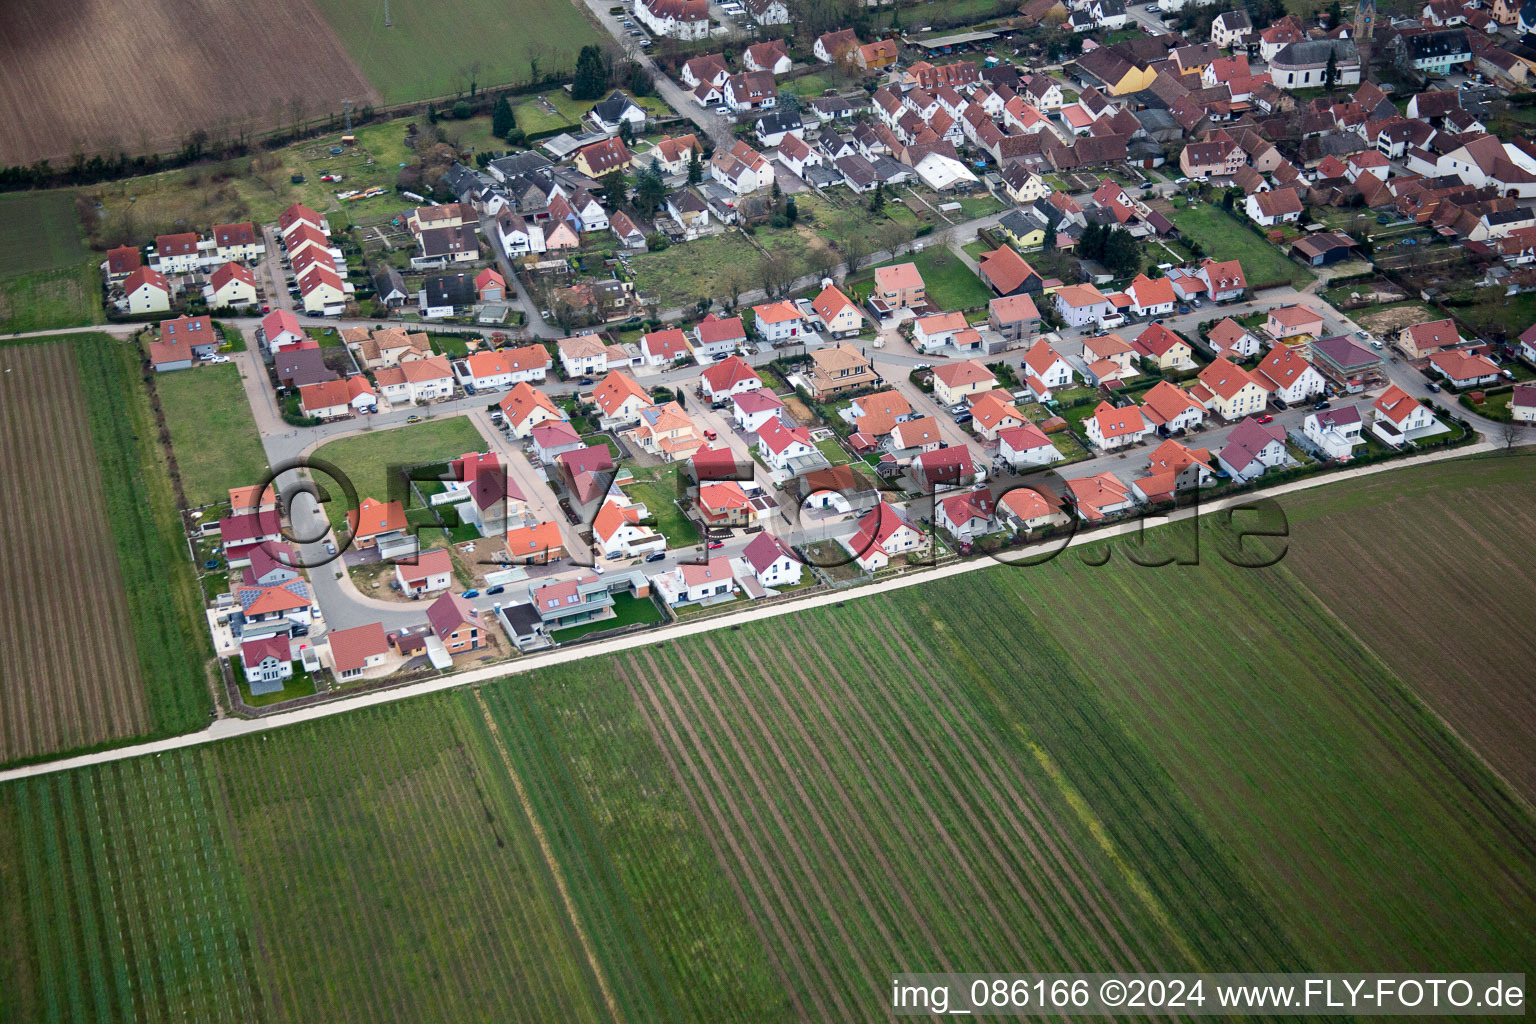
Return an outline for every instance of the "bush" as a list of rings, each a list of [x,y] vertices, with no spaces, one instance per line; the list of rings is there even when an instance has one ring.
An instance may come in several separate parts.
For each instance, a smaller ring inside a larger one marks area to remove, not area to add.
[[[452,114],[455,119],[460,120],[466,120],[472,116],[473,109],[470,103],[466,100],[459,100],[452,106]]]

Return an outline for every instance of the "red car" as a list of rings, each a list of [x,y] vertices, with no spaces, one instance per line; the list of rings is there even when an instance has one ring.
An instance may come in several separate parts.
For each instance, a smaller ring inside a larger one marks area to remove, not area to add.
[[[1267,424],[1273,421],[1273,416],[1269,414],[1262,414],[1257,418],[1257,422],[1261,424]]]
[[[267,314],[271,312],[270,304],[263,304],[261,308],[263,314]]]
[[[711,550],[723,548],[725,542],[721,541],[710,541],[707,546]]]

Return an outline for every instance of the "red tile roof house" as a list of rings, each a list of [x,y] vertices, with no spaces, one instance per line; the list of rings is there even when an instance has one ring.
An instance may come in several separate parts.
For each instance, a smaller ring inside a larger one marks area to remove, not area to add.
[[[468,601],[455,594],[448,593],[438,598],[427,609],[427,619],[435,638],[439,641],[450,656],[469,652],[485,646],[484,636],[479,625],[478,615]]]
[[[992,531],[994,527],[993,511],[995,507],[989,491],[982,490],[965,492],[947,497],[938,502],[935,524],[947,531],[962,543],[967,543]]]
[[[1023,370],[1026,384],[1039,400],[1043,401],[1049,398],[1054,390],[1071,386],[1076,373],[1070,364],[1050,346],[1044,338],[1039,338],[1027,351],[1020,365]]]
[[[723,318],[710,313],[695,327],[692,348],[695,358],[701,362],[735,351],[747,341],[745,326],[740,317]]]
[[[149,343],[149,358],[157,373],[190,368],[194,358],[204,359],[216,353],[222,342],[222,337],[213,327],[208,316],[192,317],[182,316],[178,318],[160,322],[157,338]]]
[[[1308,307],[1295,305],[1277,308],[1271,311],[1266,318],[1265,330],[1275,341],[1284,341],[1305,335],[1318,336],[1323,333],[1323,317]]]
[[[1510,403],[1511,414],[1515,423],[1536,423],[1536,385],[1526,384],[1521,384],[1514,387]]]
[[[380,502],[371,498],[364,498],[357,509],[347,512],[348,528],[353,536],[353,544],[362,549],[374,548],[381,538],[388,539],[391,535],[404,533],[407,528],[407,521],[402,502],[398,501]]]
[[[255,546],[250,552],[249,564],[245,567],[231,589],[241,608],[240,621],[231,623],[237,635],[252,632],[251,626],[260,623],[281,623],[287,621],[306,625],[311,622],[315,611],[308,585],[292,565],[298,558],[292,547],[281,542]]]
[[[252,695],[262,695],[281,691],[293,674],[291,640],[285,633],[245,641],[241,646],[241,661],[243,671]]]
[[[1429,356],[1429,368],[1457,388],[1465,388],[1497,381],[1500,377],[1500,368],[1485,356],[1460,350],[1449,349],[1435,352]]]
[[[1172,500],[1178,492],[1195,489],[1210,482],[1213,473],[1210,451],[1204,448],[1191,449],[1173,438],[1162,442],[1149,456],[1148,476],[1132,482],[1132,489],[1142,500],[1151,501]]]
[[[1199,428],[1204,422],[1206,409],[1187,392],[1179,386],[1165,380],[1159,382],[1146,392],[1142,400],[1142,413],[1146,420],[1159,432],[1165,435],[1188,432]]]
[[[781,418],[775,418],[767,423],[757,434],[756,445],[764,460],[772,470],[788,473],[793,460],[808,458],[818,451],[811,443],[808,430],[800,426],[792,426]]]
[[[1140,409],[1133,405],[1118,408],[1102,401],[1083,423],[1086,435],[1095,446],[1104,451],[1114,451],[1138,443],[1151,431],[1143,416]]]
[[[997,501],[997,517],[1003,527],[1029,535],[1041,528],[1065,525],[1071,518],[1063,511],[1063,503],[1059,497],[1043,486],[1027,486],[1020,485],[1009,488]]]
[[[650,577],[655,590],[670,608],[682,604],[715,603],[719,598],[734,594],[737,588],[731,561],[723,557],[716,557],[703,564],[683,562],[667,572]]]
[[[399,585],[399,590],[408,597],[420,597],[424,594],[434,594],[453,586],[453,560],[446,548],[433,548],[429,551],[423,551],[411,562],[398,562],[395,566],[395,578]]]
[[[279,513],[275,509],[265,512],[227,516],[218,521],[219,534],[224,556],[229,567],[233,569],[249,564],[254,550],[260,546],[280,542],[282,535],[282,527]]]
[[[750,565],[757,580],[763,586],[769,588],[794,586],[800,582],[803,571],[803,563],[779,537],[762,531],[744,549],[741,557]]]
[[[955,446],[925,452],[915,457],[907,473],[919,490],[924,493],[938,493],[945,490],[969,486],[981,477],[967,447]]]
[[[1129,488],[1111,473],[1105,472],[1094,476],[1068,480],[1066,498],[1083,521],[1097,522],[1112,516],[1132,510],[1136,504]]]
[[[669,364],[686,362],[691,355],[686,334],[679,328],[669,328],[644,334],[640,343],[641,351],[647,365],[652,366],[664,366]]]
[[[697,490],[696,505],[705,524],[711,527],[748,527],[757,521],[758,513],[751,500],[736,481],[700,482]]]
[[[107,254],[107,259],[100,265],[109,283],[116,283],[125,279],[142,265],[142,259],[140,251],[136,246],[124,245],[110,249]]]
[[[1239,423],[1228,435],[1226,444],[1217,455],[1218,464],[1236,481],[1245,482],[1263,475],[1268,469],[1285,466],[1291,461],[1285,445],[1286,429],[1278,423],[1260,424],[1256,417],[1248,417]]]
[[[1391,385],[1372,404],[1373,414],[1372,431],[1381,439],[1395,448],[1405,443],[1448,431],[1446,427],[1435,418],[1427,406],[1413,398],[1396,385]]]
[[[323,420],[337,419],[377,406],[377,397],[366,377],[358,374],[341,380],[332,380],[303,385],[299,389],[301,409],[306,417]]]
[[[1432,353],[1445,349],[1458,347],[1463,343],[1452,319],[1443,319],[1414,325],[1404,328],[1398,335],[1397,346],[1412,359],[1427,359]]]
[[[784,409],[784,403],[764,387],[733,394],[730,399],[733,418],[738,428],[747,434],[755,434],[770,421],[781,416]]]
[[[1215,355],[1241,361],[1258,354],[1260,350],[1260,339],[1229,317],[1224,319],[1209,331],[1208,344]]]
[[[389,646],[385,631],[380,623],[376,623],[340,630],[332,630],[327,636],[331,658],[332,670],[338,680],[360,679],[366,671],[382,668],[388,660]]]
[[[735,395],[762,387],[762,381],[753,368],[738,356],[733,355],[705,369],[701,376],[702,389],[711,402],[721,402]]]
[[[1025,423],[1018,426],[997,431],[998,457],[1015,469],[1047,465],[1065,457],[1041,429],[1033,423]]]
[[[1326,389],[1326,381],[1318,370],[1295,350],[1285,346],[1276,345],[1255,369],[1254,374],[1260,384],[1270,393],[1271,397],[1288,405],[1294,405],[1323,394]]]
[[[889,503],[882,501],[860,518],[857,529],[851,536],[840,539],[840,543],[848,550],[857,564],[866,572],[873,573],[888,567],[893,556],[905,553],[910,555],[928,549],[928,536],[912,525]]]

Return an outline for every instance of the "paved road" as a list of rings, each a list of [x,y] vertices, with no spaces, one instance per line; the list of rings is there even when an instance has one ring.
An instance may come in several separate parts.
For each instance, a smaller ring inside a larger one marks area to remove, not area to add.
[[[212,743],[326,718],[361,709],[598,656],[609,655],[655,642],[652,633],[638,634],[534,655],[512,662],[339,700],[256,719],[223,718],[199,732],[0,771],[0,783]],[[839,604],[988,568],[992,560],[978,558],[861,587],[774,605],[748,607],[742,611],[697,621],[680,623],[668,630],[669,639],[710,632],[750,622],[774,618],[802,610]],[[1495,450],[1492,444],[1483,442],[1460,448],[1436,451],[1400,460],[1304,478],[1265,492],[1276,497],[1391,471],[1406,466],[1427,464]],[[1246,493],[1184,510],[1170,517],[1173,521],[1214,513],[1252,500]],[[1101,541],[1107,537],[1134,535],[1142,525],[1133,521],[1070,539],[1066,547]],[[1020,558],[1031,552],[1010,552],[1004,559]]]

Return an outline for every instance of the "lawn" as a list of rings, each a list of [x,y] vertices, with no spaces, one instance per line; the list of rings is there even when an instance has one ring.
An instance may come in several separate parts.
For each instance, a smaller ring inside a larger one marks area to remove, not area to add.
[[[626,489],[631,499],[644,504],[655,522],[655,529],[665,537],[668,548],[680,548],[696,545],[700,542],[699,530],[677,505],[678,498],[688,496],[687,483],[680,478],[681,463],[673,463],[665,466],[653,467],[630,467],[635,480]]]
[[[373,430],[328,442],[312,453],[314,458],[330,462],[353,482],[358,502],[370,498],[381,501],[403,499],[406,493],[404,467],[449,461],[467,453],[485,451],[485,440],[470,420],[462,415],[427,420],[419,424],[383,430]],[[327,505],[327,513],[334,528],[342,528],[346,521],[347,499],[340,495],[332,495]],[[401,472],[391,473],[392,466]]]
[[[965,310],[985,307],[994,296],[990,289],[954,254],[947,249],[930,246],[920,253],[910,254],[880,265],[892,265],[907,262],[915,263],[923,278],[929,300],[945,311]],[[872,287],[873,270],[861,273],[849,286],[861,303]]]
[[[70,190],[0,194],[0,277],[35,271],[48,270],[76,266],[88,255],[81,241],[79,219],[75,209],[76,193]]]
[[[0,880],[17,898],[0,902],[0,981],[15,1019],[195,1016],[203,1019],[696,1021],[863,1020],[888,997],[888,974],[998,962],[1074,970],[1219,971],[1498,969],[1536,954],[1533,819],[1408,691],[1380,647],[1306,589],[1301,544],[1359,535],[1388,564],[1398,544],[1371,539],[1385,501],[1407,505],[1444,490],[1462,510],[1483,498],[1527,537],[1533,473],[1522,465],[1478,479],[1404,470],[1302,496],[1289,557],[1270,569],[1235,569],[1220,536],[1202,538],[1203,564],[1149,569],[1099,545],[1031,569],[998,568],[704,633],[229,741],[0,785]],[[1502,556],[1461,544],[1473,614],[1505,608],[1503,592],[1482,585]],[[1425,648],[1466,623],[1414,614]],[[1337,572],[1341,546],[1319,556],[1352,599],[1364,574]],[[1189,538],[1165,529],[1150,536],[1142,557]]]
[[[613,617],[580,624],[551,632],[552,638],[558,642],[566,642],[595,633],[602,633],[640,623],[655,623],[663,620],[663,614],[652,598],[637,598],[627,593],[615,595],[614,613]]]
[[[847,453],[835,435],[817,443],[814,446],[825,456],[829,463],[835,466],[845,464],[850,461]]]
[[[743,291],[761,288],[757,269],[763,258],[739,232],[731,230],[725,233],[671,246],[664,251],[641,254],[631,261],[637,289],[648,297],[655,297],[663,310],[690,305],[703,297],[724,300],[729,298],[722,283],[722,272],[729,266],[742,276]]]
[[[1212,204],[1202,203],[1195,207],[1174,208],[1170,212],[1170,217],[1185,238],[1200,242],[1207,256],[1218,259],[1238,259],[1251,286],[1286,280],[1298,289],[1316,279],[1310,270],[1293,261],[1281,250],[1256,234],[1233,215]]]
[[[94,258],[74,266],[0,277],[0,333],[20,333],[101,324],[105,319],[102,303],[100,274]]]
[[[388,10],[393,27],[385,27],[380,6],[355,0],[318,0],[316,7],[336,31],[346,49],[388,104],[467,93],[472,79],[481,87],[490,88],[529,81],[530,60],[538,62],[541,72],[569,72],[582,45],[598,41],[597,31],[575,6],[555,0],[541,0],[513,11],[490,0],[467,0],[453,10],[457,31],[443,31],[441,8],[421,0],[392,0]]]
[[[259,484],[268,473],[268,463],[236,364],[232,363],[156,375],[154,382],[169,427],[184,492],[191,507],[227,501],[229,488]]]

